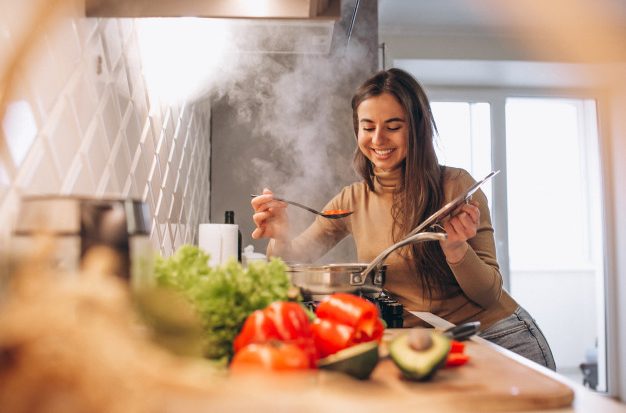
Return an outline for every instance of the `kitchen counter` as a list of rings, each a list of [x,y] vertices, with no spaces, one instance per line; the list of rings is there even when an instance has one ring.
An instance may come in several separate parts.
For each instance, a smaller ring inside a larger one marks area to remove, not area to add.
[[[423,411],[452,412],[501,411],[554,412],[626,412],[626,406],[569,381],[553,372],[476,337],[467,342],[465,352],[471,359],[462,367],[441,369],[427,383],[403,380],[399,370],[389,358],[382,358],[369,380],[359,381],[345,375],[324,370],[309,370],[282,374],[263,371],[256,375],[232,373],[203,358],[176,356],[151,341],[147,330],[138,323],[125,286],[118,278],[88,272],[78,280],[55,277],[56,273],[40,272],[40,266],[34,265],[15,278],[11,295],[6,296],[0,316],[0,403],[2,410],[16,413],[58,411],[62,402],[64,412],[222,412],[286,412],[361,413],[391,410],[395,413]],[[450,324],[429,313],[412,313],[436,328],[447,328]],[[388,340],[407,329],[387,329],[381,347],[383,355]]]
[[[605,395],[593,391],[585,387],[581,384],[574,382],[555,372],[501,347],[494,344],[484,339],[474,336],[471,340],[516,362],[570,388],[574,394],[574,399],[571,406],[562,408],[540,409],[524,410],[530,412],[572,413],[593,412],[611,413],[626,412],[626,404],[617,401]],[[413,312],[412,314],[420,318],[429,324],[436,328],[444,329],[454,325],[431,313],[423,312]]]
[[[202,412],[206,411],[305,412],[321,412],[328,413],[357,411],[361,413],[391,410],[395,413],[422,411],[453,412],[500,411],[569,413],[578,412],[626,413],[626,406],[598,393],[592,391],[526,359],[474,336],[465,348],[471,358],[469,364],[458,368],[440,370],[431,382],[412,382],[401,379],[399,372],[389,359],[382,360],[369,380],[358,381],[343,375],[321,371],[298,374],[263,374],[223,378],[208,386],[211,394],[176,391],[164,398],[167,402],[162,405],[166,411]],[[436,328],[448,328],[451,324],[429,313],[412,313]],[[394,335],[403,330],[398,329],[387,332]]]

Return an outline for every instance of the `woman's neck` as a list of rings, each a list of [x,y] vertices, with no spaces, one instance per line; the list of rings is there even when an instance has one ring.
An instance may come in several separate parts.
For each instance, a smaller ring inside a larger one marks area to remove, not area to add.
[[[373,172],[374,174],[374,181],[375,189],[384,192],[393,192],[401,185],[403,177],[402,173],[403,169],[400,165],[395,168],[390,170],[385,170],[378,168],[374,168]]]

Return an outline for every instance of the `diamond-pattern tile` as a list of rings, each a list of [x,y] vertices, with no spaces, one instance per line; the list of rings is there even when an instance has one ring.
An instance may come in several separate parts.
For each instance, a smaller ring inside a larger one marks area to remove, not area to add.
[[[114,94],[117,99],[120,112],[123,117],[131,101],[130,91],[129,87],[127,74],[124,66],[118,66],[115,72],[115,77],[116,81],[115,85]]]
[[[77,148],[79,148],[81,140],[79,131],[70,102],[66,101],[65,107],[62,108],[62,112],[49,134],[49,138],[50,146],[54,148],[53,155],[57,163],[58,168],[62,176],[67,175],[74,158],[78,156]]]
[[[94,116],[97,106],[96,93],[92,82],[88,78],[86,73],[80,73],[78,79],[74,85],[74,89],[68,94],[68,98],[74,111],[81,133],[85,133]]]
[[[98,117],[94,123],[93,135],[86,139],[90,139],[88,148],[86,153],[90,163],[92,173],[97,182],[99,182],[100,178],[104,172],[110,153],[104,127],[101,120]]]
[[[102,42],[102,37],[100,31],[97,31],[89,40],[86,46],[84,58],[87,62],[86,73],[91,83],[95,86],[98,96],[103,96],[106,90],[109,74],[109,67],[108,67]]]
[[[117,137],[121,122],[121,117],[116,100],[111,97],[116,93],[112,91],[107,94],[104,106],[102,110],[102,119],[105,130],[105,135],[103,136],[106,140],[109,147],[112,147]]]
[[[37,46],[35,54],[15,82],[13,101],[22,100],[31,107],[30,143],[22,151],[15,172],[0,163],[0,211],[12,213],[0,216],[0,244],[7,236],[19,202],[18,193],[125,196],[142,199],[148,206],[152,219],[151,237],[153,246],[167,255],[185,243],[196,243],[199,220],[208,221],[209,201],[209,123],[202,120],[208,118],[208,105],[188,102],[173,107],[150,96],[146,88],[134,19],[95,19],[69,14],[56,28],[50,29]],[[19,25],[9,25],[0,15],[0,46],[9,44],[19,29]],[[0,159],[11,159],[11,155],[0,152]],[[20,2],[12,2],[11,8],[20,8]],[[79,12],[68,8],[66,14]],[[19,11],[2,15],[20,15]]]
[[[72,170],[73,174],[73,179],[69,187],[68,194],[89,195],[93,195],[93,188],[95,188],[95,183],[86,162],[81,156],[81,160],[76,163],[78,163],[78,167]]]
[[[130,173],[131,167],[131,159],[125,142],[124,141],[125,137],[122,130],[120,131],[120,135],[113,149],[111,158],[112,160],[111,166],[113,172],[116,176],[118,181],[122,187]]]
[[[142,131],[140,121],[139,123],[138,117],[134,110],[135,106],[131,103],[130,107],[128,109],[129,112],[125,130],[126,137],[129,150],[133,152],[138,148],[141,138]]]
[[[118,26],[122,43],[125,46],[122,46],[124,50],[134,32],[134,19],[124,18],[120,18],[122,19],[118,19]]]
[[[162,250],[165,255],[170,255],[172,252],[173,247],[172,246],[171,234],[169,230],[169,225],[166,223],[162,224],[160,224],[162,237],[161,244],[161,252]]]
[[[110,196],[121,195],[122,187],[117,177],[112,168],[108,168],[103,175],[100,183],[99,188],[103,188],[102,192],[96,195]]]
[[[118,19],[104,19],[103,41],[107,57],[107,62],[110,68],[115,68],[118,66],[119,60],[122,54],[122,47],[120,34],[118,26]]]
[[[49,194],[52,188],[60,188],[61,184],[61,180],[53,158],[51,148],[47,146],[46,141],[42,139],[35,144],[34,152],[38,155],[38,160],[27,185],[25,192],[29,194]]]

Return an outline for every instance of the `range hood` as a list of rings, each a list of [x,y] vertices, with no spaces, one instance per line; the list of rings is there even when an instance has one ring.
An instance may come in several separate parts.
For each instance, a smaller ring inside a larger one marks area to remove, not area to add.
[[[227,29],[222,32],[228,34],[230,51],[242,53],[303,54],[329,54],[332,45],[335,22],[341,18],[341,0],[85,0],[85,17],[122,18],[210,18],[206,24],[221,24]]]
[[[199,17],[222,18],[264,19],[297,19],[336,20],[340,18],[340,0],[85,0],[85,12],[87,17]]]

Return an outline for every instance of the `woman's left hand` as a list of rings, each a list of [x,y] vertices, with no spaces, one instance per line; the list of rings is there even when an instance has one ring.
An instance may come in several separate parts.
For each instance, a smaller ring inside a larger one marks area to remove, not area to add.
[[[448,262],[452,264],[460,262],[463,258],[469,246],[466,241],[472,238],[476,235],[480,220],[480,211],[476,201],[472,201],[463,205],[456,210],[452,217],[442,224],[447,234],[447,239],[440,242],[443,251]]]

